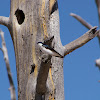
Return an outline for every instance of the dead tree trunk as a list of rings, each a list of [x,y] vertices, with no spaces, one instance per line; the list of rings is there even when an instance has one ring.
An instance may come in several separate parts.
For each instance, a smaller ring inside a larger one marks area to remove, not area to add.
[[[64,90],[63,69],[63,58],[61,58],[50,56],[41,52],[37,44],[38,41],[44,42],[51,46],[62,55],[64,55],[64,56],[68,54],[74,50],[80,47],[86,43],[97,35],[99,31],[96,31],[96,27],[94,27],[90,30],[84,35],[78,39],[68,44],[69,45],[62,46],[59,33],[59,18],[58,5],[56,0],[11,0],[10,18],[2,17],[0,17],[0,24],[7,26],[10,32],[13,42],[15,51],[16,59],[17,76],[18,84],[18,100],[64,100]]]
[[[64,100],[64,90],[63,71],[63,59],[54,57],[48,59],[48,55],[43,55],[43,54],[40,50],[37,45],[37,42],[41,41],[43,42],[48,38],[54,36],[54,40],[53,41],[54,47],[59,53],[63,54],[62,49],[63,51],[63,48],[60,40],[59,31],[59,15],[57,2],[53,0],[49,1],[50,0],[28,0],[24,1],[18,0],[11,0],[11,4],[10,23],[10,28],[9,28],[11,32],[12,38],[14,44],[16,59],[17,74],[18,86],[18,99],[21,100],[42,100],[39,98],[43,98],[45,94],[45,100],[56,98],[56,100]],[[49,69],[50,67],[51,69],[51,73],[53,78],[53,82],[50,80]],[[46,81],[47,79],[47,83],[46,85]],[[34,70],[33,71],[33,72],[30,71]],[[54,83],[54,87],[53,84],[51,84]],[[40,72],[40,76],[39,74]]]

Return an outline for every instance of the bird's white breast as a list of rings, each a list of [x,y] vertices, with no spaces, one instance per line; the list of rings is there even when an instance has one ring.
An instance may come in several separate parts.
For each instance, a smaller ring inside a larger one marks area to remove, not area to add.
[[[55,52],[50,51],[52,50],[46,49],[45,46],[44,48],[42,44],[39,44],[39,46],[42,51],[43,52],[50,55],[54,56],[58,56],[60,55]]]
[[[53,52],[51,50],[47,49],[44,47],[42,48],[44,52],[48,54],[53,55]]]

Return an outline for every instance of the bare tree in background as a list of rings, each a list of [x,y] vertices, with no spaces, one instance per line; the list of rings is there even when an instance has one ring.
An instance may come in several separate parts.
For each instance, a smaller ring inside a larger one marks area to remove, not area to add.
[[[11,74],[9,61],[8,54],[5,41],[4,38],[4,34],[0,29],[0,34],[2,42],[2,48],[0,48],[0,49],[3,53],[4,54],[4,58],[6,65],[7,72],[10,85],[10,89],[9,87],[11,95],[11,100],[16,100],[15,89],[12,76]]]
[[[90,29],[94,26],[91,25],[79,16],[73,13],[70,14],[70,15],[77,19],[80,23],[84,25],[86,28]],[[95,0],[98,10],[99,22],[100,25],[100,0]],[[100,70],[100,59],[97,59],[96,62],[96,67],[97,65]],[[99,41],[99,46],[100,44],[100,32],[97,36]]]
[[[99,26],[100,24],[100,0],[95,0],[97,5],[98,10],[99,22]],[[100,70],[100,58],[96,60],[96,66],[98,66]],[[100,46],[100,32],[98,35],[99,43]],[[100,26],[99,27],[100,29]]]
[[[62,44],[60,39],[59,28],[59,16],[58,5],[56,0],[12,0],[10,1],[11,3],[10,16],[9,18],[1,16],[0,17],[0,24],[7,26],[10,32],[13,42],[15,51],[16,61],[17,74],[18,88],[18,100],[64,100],[64,90],[63,69],[63,58],[59,58],[57,57],[51,56],[40,51],[40,49],[37,44],[37,42],[41,41],[50,46],[60,53],[61,55],[65,56],[76,49],[82,46],[92,39],[96,36],[100,34],[99,32],[100,30],[95,29],[98,27],[92,27],[90,24],[88,29],[91,29],[82,36],[68,44],[64,46]]]

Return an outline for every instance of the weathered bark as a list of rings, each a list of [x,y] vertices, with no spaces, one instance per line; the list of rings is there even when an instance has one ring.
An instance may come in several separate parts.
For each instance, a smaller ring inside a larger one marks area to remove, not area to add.
[[[18,0],[11,0],[11,7],[10,20],[11,26],[9,29],[12,35],[12,39],[14,44],[16,59],[17,74],[18,86],[18,99],[21,100],[41,100],[40,98],[43,98],[45,94],[45,100],[49,100],[51,98],[55,98],[55,100],[64,100],[64,90],[63,71],[63,59],[59,58],[53,57],[48,60],[48,55],[45,55],[45,57],[38,47],[37,44],[38,41],[42,41],[42,42],[48,38],[54,36],[54,40],[53,41],[54,47],[59,53],[63,54],[63,49],[62,45],[60,41],[59,30],[59,15],[58,11],[57,2],[55,2],[55,11],[50,16],[50,12],[52,12],[53,11],[49,11],[49,0],[28,0],[24,1]],[[48,76],[49,69],[51,66],[52,72],[53,80],[55,88],[55,96],[53,93],[54,89],[53,91],[52,81],[50,80],[50,76]],[[39,83],[39,85],[37,79],[40,78],[41,78],[45,75],[49,77],[44,77],[44,81],[47,78],[47,83],[45,86],[45,82],[42,82],[42,80],[40,81],[44,84]],[[33,65],[35,65],[34,72],[30,74],[32,66]],[[41,71],[41,76],[37,74],[40,72],[41,67],[45,69]],[[44,62],[47,60],[48,63]],[[37,99],[37,95],[38,97],[39,99]],[[37,85],[38,83],[38,87]]]

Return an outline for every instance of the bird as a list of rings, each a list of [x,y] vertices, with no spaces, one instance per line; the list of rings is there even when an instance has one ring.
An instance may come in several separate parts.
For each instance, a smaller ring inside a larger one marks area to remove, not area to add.
[[[43,52],[52,56],[63,58],[65,57],[60,54],[55,50],[51,47],[41,42],[39,42],[37,43],[42,51]]]

